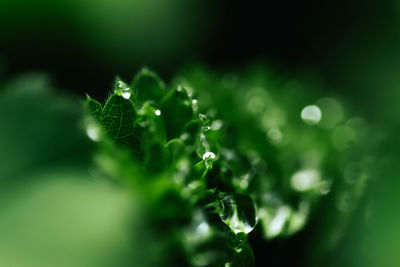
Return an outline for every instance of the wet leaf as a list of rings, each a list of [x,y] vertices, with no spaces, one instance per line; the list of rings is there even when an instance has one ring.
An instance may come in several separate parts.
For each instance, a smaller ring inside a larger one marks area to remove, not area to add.
[[[102,113],[102,106],[100,103],[93,99],[88,95],[87,96],[86,106],[88,111],[97,121],[101,121]]]
[[[193,111],[192,104],[191,100],[186,91],[183,87],[178,87],[168,92],[168,93],[163,99],[160,104],[160,108],[164,115],[167,134],[168,139],[172,139],[181,135],[186,124],[188,122],[193,118]]]
[[[114,141],[119,145],[126,148],[131,149],[133,153],[138,154],[139,150],[140,140],[139,131],[134,129],[134,124],[136,116],[136,113],[133,106],[130,101],[123,98],[123,97],[116,94],[113,94],[108,100],[105,105],[103,110],[102,117],[101,121],[107,135]]]
[[[157,102],[160,101],[166,92],[164,83],[158,76],[158,75],[148,69],[144,68],[135,76],[131,86],[136,97],[139,103],[142,103],[148,100],[152,100]]]

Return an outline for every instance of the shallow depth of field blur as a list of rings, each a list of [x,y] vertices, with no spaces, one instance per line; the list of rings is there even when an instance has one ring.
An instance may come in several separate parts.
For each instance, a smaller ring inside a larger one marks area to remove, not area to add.
[[[259,223],[249,235],[257,266],[336,266],[389,267],[400,266],[400,210],[400,157],[400,6],[395,0],[370,1],[267,1],[263,5],[249,1],[121,0],[58,0],[0,0],[0,267],[44,267],[158,266],[156,257],[165,251],[164,246],[148,227],[147,213],[166,212],[163,205],[148,200],[155,189],[148,186],[129,188],[99,172],[97,164],[101,158],[100,148],[87,136],[82,108],[86,93],[103,103],[110,94],[116,76],[129,82],[143,66],[153,70],[169,85],[180,79],[198,91],[199,106],[217,109],[221,118],[232,124],[258,149],[266,142],[265,153],[273,158],[277,156],[291,189],[314,206],[311,213],[306,205],[307,223],[303,223],[300,215],[298,228],[290,235]],[[318,197],[302,194],[317,182],[325,183],[318,188]],[[313,168],[321,163],[329,177],[320,178]],[[261,143],[258,132],[264,130],[265,134]],[[293,159],[306,151],[299,162]],[[158,231],[163,231],[164,225],[158,225]],[[274,154],[267,151],[274,146]]]

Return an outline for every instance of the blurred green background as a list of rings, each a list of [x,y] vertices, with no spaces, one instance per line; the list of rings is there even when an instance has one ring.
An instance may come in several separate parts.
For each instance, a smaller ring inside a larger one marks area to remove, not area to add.
[[[345,231],[340,234],[338,246],[318,256],[315,240],[324,240],[324,229],[316,229],[325,216],[316,216],[304,231],[290,240],[280,240],[254,247],[258,266],[308,266],[324,262],[324,266],[399,266],[400,214],[397,207],[400,202],[399,136],[400,132],[400,3],[396,1],[267,1],[263,4],[254,1],[114,0],[49,1],[0,0],[0,206],[0,266],[135,266],[132,260],[144,257],[147,248],[140,252],[134,250],[135,243],[147,237],[138,237],[135,242],[127,238],[135,224],[140,225],[144,222],[131,214],[140,214],[133,203],[141,201],[106,179],[95,179],[89,172],[92,166],[91,152],[94,148],[82,133],[80,100],[86,92],[101,99],[107,95],[116,74],[129,81],[141,66],[150,66],[168,81],[180,70],[199,62],[220,73],[243,70],[251,63],[264,64],[287,80],[297,80],[315,87],[309,94],[333,96],[340,98],[353,115],[365,118],[374,134],[365,144],[374,156],[370,163],[371,177],[358,207],[348,219]]]

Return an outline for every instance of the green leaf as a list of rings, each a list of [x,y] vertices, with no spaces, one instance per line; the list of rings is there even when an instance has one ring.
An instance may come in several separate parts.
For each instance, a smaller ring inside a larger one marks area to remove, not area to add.
[[[88,111],[93,117],[99,121],[101,120],[102,112],[102,107],[100,103],[93,99],[88,95],[85,96],[87,96],[86,107]]]
[[[165,146],[168,152],[170,164],[176,162],[181,158],[185,156],[185,150],[186,148],[184,143],[181,138],[177,138],[170,140]]]
[[[108,100],[104,107],[102,115],[102,124],[104,128],[107,135],[120,146],[130,149],[135,154],[139,154],[140,141],[139,130],[134,128],[134,124],[136,117],[136,113],[133,106],[130,101],[123,98],[123,97],[116,94],[113,94]]]
[[[192,120],[187,123],[186,124],[183,129],[184,136],[184,142],[189,146],[198,145],[199,141],[200,143],[201,124],[199,120]]]
[[[161,103],[161,110],[164,114],[165,122],[167,133],[168,140],[178,137],[181,133],[186,123],[190,121],[193,117],[192,101],[183,87],[178,86],[178,88],[171,90],[163,99]]]
[[[150,105],[146,102],[139,111],[140,116],[140,123],[142,127],[146,129],[146,133],[142,138],[146,141],[151,139],[151,142],[157,142],[165,146],[166,140],[166,133],[164,125],[163,116],[162,112]]]
[[[220,164],[214,164],[211,170],[210,169],[205,177],[207,183],[207,187],[210,188],[216,188],[224,192],[232,192],[234,191],[234,187],[232,185],[232,181],[233,175],[231,170],[226,167],[221,167]]]
[[[151,71],[146,68],[144,68],[136,75],[132,83],[132,88],[138,102],[142,103],[148,100],[152,100],[157,102],[160,101],[166,92],[165,85],[162,80],[158,76],[158,75]]]
[[[122,162],[118,156],[120,149],[105,151],[112,160],[105,162],[104,169],[117,170],[115,177],[147,177],[140,180],[146,188],[146,207],[155,218],[148,226],[159,230],[157,238],[168,239],[169,256],[183,252],[179,245],[185,243],[187,261],[197,266],[254,266],[254,256],[247,237],[259,220],[267,238],[291,235],[302,228],[314,204],[331,185],[324,179],[324,186],[306,194],[298,191],[293,178],[296,173],[306,170],[334,177],[336,172],[343,173],[341,159],[330,142],[332,133],[315,127],[306,127],[299,119],[299,112],[304,104],[300,98],[288,91],[283,94],[280,86],[259,76],[238,81],[238,85],[228,84],[225,78],[220,79],[215,75],[195,75],[195,80],[187,80],[187,75],[178,81],[191,87],[177,86],[167,91],[163,82],[151,71],[144,68],[135,78],[130,87],[118,78],[113,93],[102,111],[101,104],[88,97],[87,108],[94,118],[99,118],[107,135],[117,144],[139,155],[139,162],[129,156],[128,162]],[[128,166],[137,166],[143,171],[143,175],[126,175]],[[182,235],[178,229],[186,229],[190,238],[181,242]],[[194,209],[199,209],[205,214],[196,219]],[[148,202],[150,193],[156,198],[161,202]],[[121,163],[121,169],[113,168],[112,161]],[[166,194],[169,185],[175,190],[173,195]],[[193,219],[192,228],[186,224]],[[254,231],[253,235],[259,235],[260,231]],[[115,146],[109,141],[110,148]],[[197,99],[191,98],[194,93]],[[184,212],[186,203],[188,210]]]
[[[147,101],[142,107],[139,112],[140,116],[141,114],[140,124],[143,128],[143,133],[141,137],[142,144],[141,145],[144,156],[145,164],[148,170],[152,172],[157,172],[162,171],[165,167],[167,159],[167,152],[164,148],[166,141],[166,134],[161,111],[148,104]]]
[[[234,252],[233,259],[230,265],[228,266],[234,267],[238,267],[245,266],[250,267],[255,266],[255,260],[253,250],[245,234],[242,233],[237,235],[231,240]]]

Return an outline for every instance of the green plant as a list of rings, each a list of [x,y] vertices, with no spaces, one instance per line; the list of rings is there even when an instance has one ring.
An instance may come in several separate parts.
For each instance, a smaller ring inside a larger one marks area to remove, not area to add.
[[[143,261],[149,265],[234,266],[252,266],[256,263],[248,237],[256,226],[264,240],[288,237],[300,231],[306,224],[311,214],[318,208],[322,200],[335,185],[338,193],[333,201],[337,210],[332,223],[343,222],[361,195],[369,163],[368,157],[360,157],[361,150],[356,146],[364,137],[365,125],[360,118],[347,119],[342,104],[331,98],[322,98],[315,103],[315,96],[302,89],[300,84],[295,82],[286,83],[273,79],[264,68],[253,68],[245,75],[228,74],[222,77],[197,67],[180,75],[168,86],[154,73],[146,69],[139,72],[130,84],[117,78],[112,92],[104,105],[87,96],[85,121],[88,136],[99,144],[95,155],[98,171],[128,185],[141,201],[143,209],[143,231],[149,244],[142,247],[150,257]],[[355,182],[347,183],[342,181],[342,176],[350,161],[358,172],[349,174]]]

